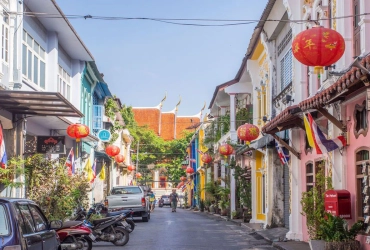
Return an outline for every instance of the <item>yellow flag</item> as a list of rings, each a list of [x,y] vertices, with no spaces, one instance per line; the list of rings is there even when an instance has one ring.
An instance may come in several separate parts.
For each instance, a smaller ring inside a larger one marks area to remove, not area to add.
[[[105,180],[105,168],[106,164],[104,162],[104,166],[103,164],[99,177],[100,180]]]
[[[89,182],[94,178],[93,173],[91,162],[89,157],[85,166],[85,171],[87,174],[87,178]]]
[[[305,114],[303,114],[304,120],[305,129],[307,137],[308,143],[311,148],[315,148],[315,147],[312,131],[309,123],[307,118]]]

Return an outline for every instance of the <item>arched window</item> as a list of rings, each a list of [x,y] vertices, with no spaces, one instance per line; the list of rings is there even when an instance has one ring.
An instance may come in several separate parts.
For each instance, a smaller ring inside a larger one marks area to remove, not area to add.
[[[314,183],[314,171],[313,164],[314,163],[310,162],[306,164],[306,192],[310,191],[313,187]]]

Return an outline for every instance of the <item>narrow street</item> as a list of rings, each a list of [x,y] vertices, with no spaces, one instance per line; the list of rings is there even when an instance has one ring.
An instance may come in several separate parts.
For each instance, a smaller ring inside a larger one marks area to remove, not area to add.
[[[227,222],[214,216],[194,212],[181,209],[178,209],[176,213],[171,213],[170,207],[159,208],[157,206],[151,217],[150,223],[144,223],[138,220],[135,230],[130,235],[130,241],[123,248],[127,250],[154,250],[158,249],[165,250],[174,249],[178,250],[193,249],[201,250],[206,249],[221,250],[226,249],[230,250],[249,249],[273,249],[268,242],[263,239],[257,239],[245,229],[231,222]],[[101,250],[112,249],[119,249],[111,244],[103,243],[99,243],[94,245],[93,249]]]

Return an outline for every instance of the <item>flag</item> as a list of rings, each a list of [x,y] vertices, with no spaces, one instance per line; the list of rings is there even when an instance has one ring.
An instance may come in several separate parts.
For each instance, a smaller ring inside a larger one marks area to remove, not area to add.
[[[92,183],[95,181],[96,175],[96,160],[95,158],[92,168],[92,175],[93,177],[91,181],[89,182]]]
[[[87,178],[89,182],[93,182],[92,181],[94,177],[93,176],[93,172],[90,159],[89,157],[85,166],[85,171],[87,174]]]
[[[286,149],[276,142],[275,143],[275,144],[280,160],[283,165],[288,164],[290,158],[288,150]]]
[[[196,163],[196,159],[190,158],[189,161],[193,163]]]
[[[313,137],[311,128],[307,118],[306,115],[303,115],[304,119],[304,123],[307,139],[308,143],[311,148],[315,148],[315,145]]]
[[[7,161],[7,157],[5,143],[3,132],[2,124],[0,124],[0,164],[1,168],[5,169],[6,167]]]
[[[198,150],[196,151],[202,155],[204,154],[201,150],[197,149]]]
[[[105,162],[102,167],[101,171],[99,175],[99,179],[101,180],[105,180],[105,164],[106,166]]]
[[[312,117],[311,114],[307,113],[308,119],[308,123],[309,127],[308,128],[306,127],[306,132],[307,134],[311,133],[313,142],[314,142],[314,147],[316,150],[316,154],[321,154],[329,152],[334,150],[338,148],[342,148],[346,145],[346,141],[344,137],[345,136],[338,136],[337,138],[328,140],[323,133],[319,128]],[[307,131],[308,129],[309,131],[308,133]]]
[[[74,174],[75,170],[75,168],[74,153],[73,149],[72,147],[67,157],[65,165],[67,167],[68,171],[68,175],[70,175]]]

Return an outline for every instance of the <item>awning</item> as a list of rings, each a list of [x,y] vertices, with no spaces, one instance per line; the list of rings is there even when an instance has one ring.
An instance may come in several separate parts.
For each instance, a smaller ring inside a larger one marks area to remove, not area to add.
[[[298,127],[303,127],[303,121],[300,117],[301,109],[296,105],[294,105],[287,108],[269,122],[263,127],[262,128],[262,132],[266,134],[274,134],[280,131],[283,131],[291,128]]]
[[[110,162],[112,159],[104,152],[99,151],[95,151],[95,157],[98,158],[102,158]]]
[[[14,114],[20,114],[42,116],[55,116],[78,117],[83,117],[84,115],[66,99],[58,92],[24,91],[0,90],[0,108],[8,111]]]

